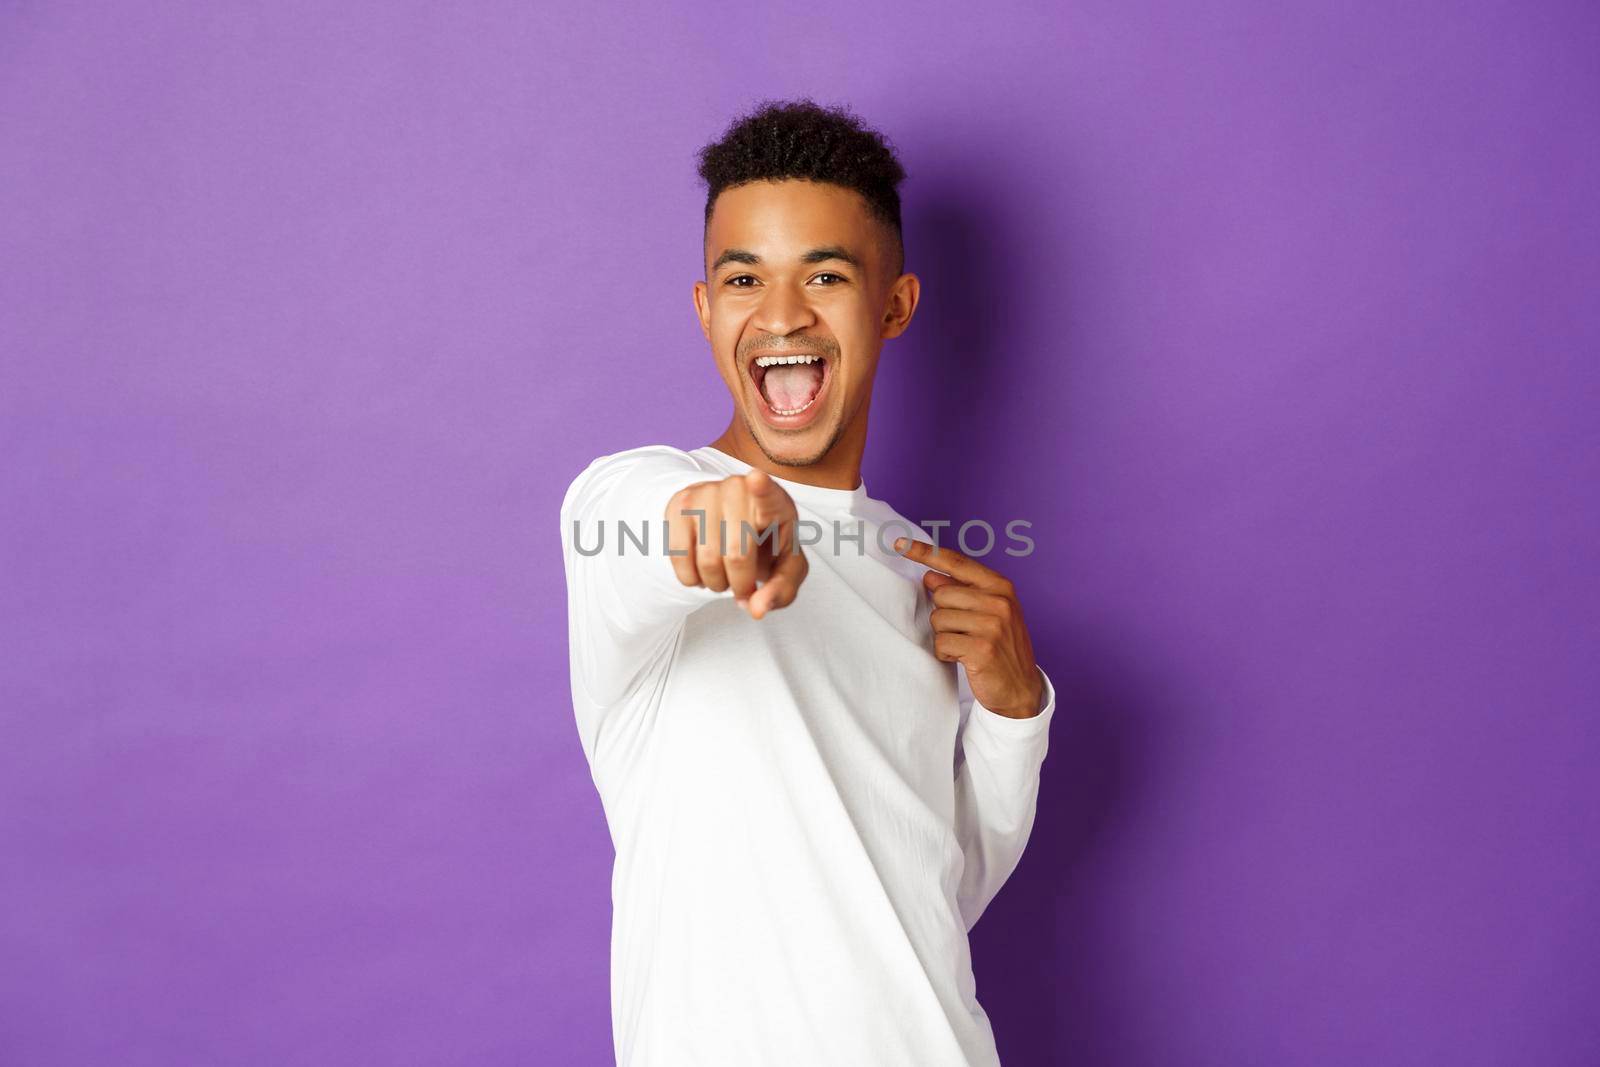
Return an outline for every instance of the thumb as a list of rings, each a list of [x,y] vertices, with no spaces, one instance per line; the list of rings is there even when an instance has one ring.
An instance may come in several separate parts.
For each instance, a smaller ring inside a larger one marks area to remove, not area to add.
[[[747,491],[753,496],[760,497],[774,494],[777,488],[776,484],[767,472],[759,468],[753,468],[744,475]]]
[[[790,517],[792,504],[787,494],[765,470],[753,469],[744,475],[744,482],[748,499],[753,515],[763,523]]]
[[[795,508],[792,500],[767,471],[754,468],[744,476],[750,514],[758,530],[764,532],[775,524],[778,528],[776,540],[769,551],[784,553],[790,549],[794,533]]]

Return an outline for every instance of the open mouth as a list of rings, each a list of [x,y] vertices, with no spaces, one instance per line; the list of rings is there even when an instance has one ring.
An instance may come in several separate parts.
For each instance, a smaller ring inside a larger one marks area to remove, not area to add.
[[[831,377],[831,365],[829,360],[815,353],[760,354],[749,362],[748,371],[764,406],[763,416],[776,425],[793,427],[808,422]]]

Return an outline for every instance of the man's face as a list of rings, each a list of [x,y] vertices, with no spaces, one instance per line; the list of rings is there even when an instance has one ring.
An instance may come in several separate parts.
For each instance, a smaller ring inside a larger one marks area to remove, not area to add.
[[[768,458],[779,465],[800,466],[819,462],[846,431],[865,417],[882,341],[904,330],[915,295],[915,276],[895,274],[897,251],[890,228],[871,216],[865,199],[856,191],[816,181],[757,181],[723,191],[716,200],[706,233],[706,280],[695,283],[695,304],[720,372],[752,437]],[[794,356],[812,357],[812,362],[773,363]]]

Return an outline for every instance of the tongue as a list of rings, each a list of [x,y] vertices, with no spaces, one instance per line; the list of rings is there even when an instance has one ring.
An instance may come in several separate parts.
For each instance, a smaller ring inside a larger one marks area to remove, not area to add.
[[[805,406],[820,390],[823,378],[821,363],[806,364],[785,364],[772,367],[766,370],[762,383],[765,396],[774,409],[792,410]]]

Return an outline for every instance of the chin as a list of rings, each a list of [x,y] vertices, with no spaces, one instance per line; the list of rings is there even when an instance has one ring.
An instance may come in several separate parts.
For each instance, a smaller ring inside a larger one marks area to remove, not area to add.
[[[836,434],[831,431],[832,419],[819,419],[802,430],[782,432],[763,425],[759,416],[746,411],[746,422],[752,436],[763,453],[774,463],[787,466],[807,466],[823,460]]]

